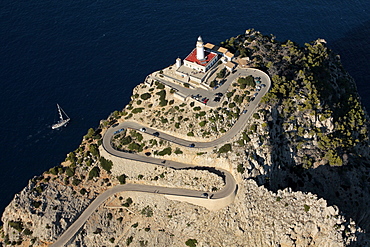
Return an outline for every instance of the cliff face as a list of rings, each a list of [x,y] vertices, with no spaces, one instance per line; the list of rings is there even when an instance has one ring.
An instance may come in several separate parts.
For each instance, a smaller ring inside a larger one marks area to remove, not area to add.
[[[167,200],[161,195],[133,192],[122,192],[112,197],[99,207],[70,242],[71,246],[81,245],[86,246],[185,246],[197,242],[198,246],[320,246],[365,245],[368,238],[362,229],[369,231],[370,175],[369,166],[368,117],[361,105],[353,80],[342,67],[337,56],[329,50],[323,40],[318,40],[301,48],[291,41],[277,42],[273,36],[266,36],[250,29],[246,34],[225,41],[221,44],[236,54],[238,63],[265,70],[272,79],[272,87],[248,122],[248,127],[224,146],[198,150],[180,146],[137,131],[125,130],[114,137],[113,144],[118,150],[180,162],[222,168],[232,172],[238,183],[238,192],[234,203],[223,209],[214,212],[186,203]],[[254,88],[242,79],[232,83],[218,108],[212,108],[189,99],[180,100],[174,91],[153,79],[147,78],[146,82],[138,85],[134,90],[131,102],[120,112],[116,111],[95,130],[90,129],[78,149],[68,155],[66,162],[31,180],[28,186],[16,195],[3,214],[3,243],[39,246],[46,246],[54,242],[95,198],[108,188],[124,183],[150,184],[160,186],[212,191],[220,190],[224,186],[222,178],[209,172],[192,170],[180,171],[134,161],[102,157],[99,151],[102,136],[107,128],[116,122],[136,121],[183,139],[204,141],[216,139],[231,128],[253,96]],[[170,67],[151,76],[174,76],[174,68]],[[216,84],[223,79],[215,79]]]

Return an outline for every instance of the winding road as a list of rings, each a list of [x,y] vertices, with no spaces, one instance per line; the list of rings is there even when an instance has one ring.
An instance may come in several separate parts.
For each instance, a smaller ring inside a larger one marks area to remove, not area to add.
[[[261,99],[268,91],[272,85],[269,76],[260,70],[248,68],[249,69],[238,69],[235,73],[230,74],[225,84],[216,91],[209,91],[202,89],[191,89],[182,87],[177,84],[169,82],[159,78],[155,78],[168,86],[180,91],[185,95],[197,94],[201,90],[200,94],[213,96],[217,92],[221,92],[225,94],[229,86],[237,77],[250,75],[261,78],[261,83],[266,85],[256,96],[243,111],[238,120],[229,131],[219,138],[208,142],[196,142],[179,138],[159,131],[138,123],[129,121],[124,122],[115,127],[108,128],[103,137],[102,148],[109,154],[120,158],[169,167],[173,169],[190,169],[207,170],[216,174],[222,177],[225,183],[224,188],[205,197],[203,191],[155,186],[135,184],[128,184],[116,186],[107,190],[98,196],[82,213],[77,219],[58,239],[51,247],[64,246],[73,237],[96,209],[105,201],[114,194],[125,191],[132,191],[161,194],[165,195],[173,199],[180,198],[184,201],[188,201],[195,204],[207,206],[209,204],[231,203],[235,196],[237,189],[237,185],[235,180],[231,173],[225,170],[217,168],[197,166],[178,162],[139,155],[134,153],[130,153],[119,151],[113,148],[111,144],[111,140],[117,130],[124,128],[128,128],[138,130],[145,127],[147,134],[152,135],[156,132],[160,132],[158,138],[172,142],[182,146],[190,148],[190,144],[194,144],[195,148],[205,148],[214,147],[230,140],[242,131],[246,126],[247,121],[253,113]],[[218,103],[207,104],[212,107],[217,107]]]

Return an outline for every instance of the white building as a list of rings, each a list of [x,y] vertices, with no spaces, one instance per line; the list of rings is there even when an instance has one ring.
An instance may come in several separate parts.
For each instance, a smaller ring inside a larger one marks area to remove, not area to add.
[[[204,73],[208,71],[218,60],[219,59],[217,53],[210,51],[205,51],[203,42],[201,37],[199,36],[196,44],[196,48],[194,48],[190,54],[184,59],[184,66]]]

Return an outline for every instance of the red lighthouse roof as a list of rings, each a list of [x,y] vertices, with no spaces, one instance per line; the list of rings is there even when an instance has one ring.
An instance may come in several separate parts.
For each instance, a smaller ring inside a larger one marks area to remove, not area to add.
[[[213,53],[206,51],[204,52],[205,56],[205,59],[203,60],[198,60],[197,57],[197,50],[196,48],[184,59],[190,62],[196,63],[202,66],[206,66],[215,56],[218,56],[214,53]]]

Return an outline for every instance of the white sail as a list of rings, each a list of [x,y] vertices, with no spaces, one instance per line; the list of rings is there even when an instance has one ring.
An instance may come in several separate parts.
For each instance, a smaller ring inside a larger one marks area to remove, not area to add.
[[[60,120],[56,123],[52,125],[52,129],[56,129],[66,125],[70,120],[70,118],[68,116],[59,105],[58,103],[57,106]],[[63,118],[63,114],[62,114],[63,112],[66,117],[66,119]]]

